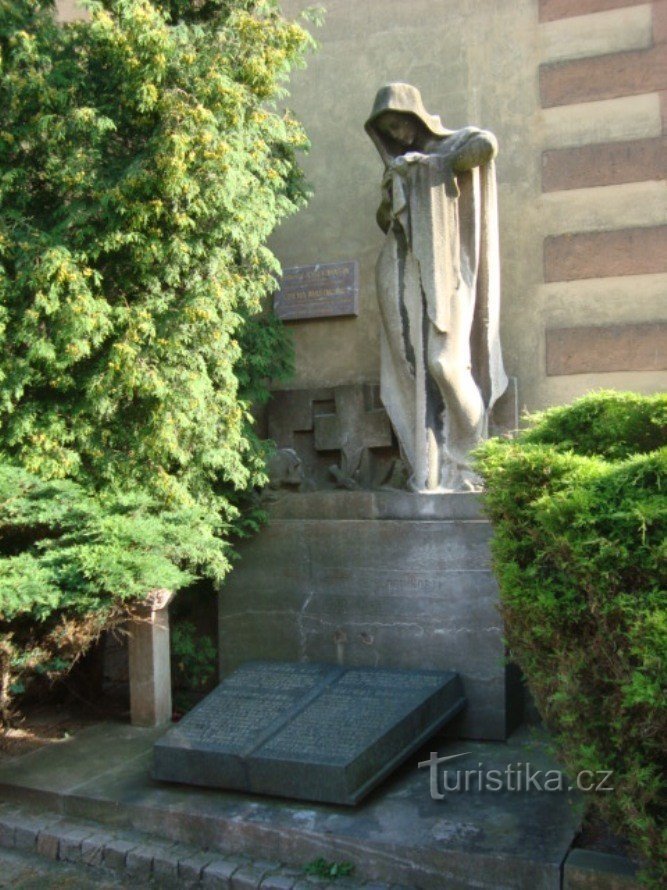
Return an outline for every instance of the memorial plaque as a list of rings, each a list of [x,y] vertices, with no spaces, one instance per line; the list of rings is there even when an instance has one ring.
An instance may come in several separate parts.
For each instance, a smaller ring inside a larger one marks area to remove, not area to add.
[[[285,269],[282,276],[281,289],[274,296],[274,310],[277,316],[284,320],[296,320],[343,316],[358,316],[359,275],[357,261],[303,266]]]
[[[460,678],[454,672],[349,668],[319,664],[251,662],[237,670],[154,745],[154,778],[161,780],[309,800],[354,805],[461,710],[465,704]]]

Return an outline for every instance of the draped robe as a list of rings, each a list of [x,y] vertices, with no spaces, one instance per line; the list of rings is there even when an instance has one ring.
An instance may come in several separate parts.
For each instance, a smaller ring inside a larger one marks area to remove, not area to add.
[[[421,492],[440,488],[444,466],[455,449],[447,440],[447,426],[443,398],[429,371],[429,327],[441,334],[452,334],[452,325],[458,325],[457,333],[469,339],[472,374],[485,406],[484,436],[490,410],[509,383],[503,367],[499,333],[499,254],[495,166],[492,160],[467,172],[454,174],[452,166],[453,151],[462,141],[482,131],[467,128],[442,138],[437,150],[420,162],[407,164],[399,171],[385,153],[386,172],[383,182],[383,210],[390,222],[377,266],[377,287],[381,318],[381,396],[412,474],[411,487]]]

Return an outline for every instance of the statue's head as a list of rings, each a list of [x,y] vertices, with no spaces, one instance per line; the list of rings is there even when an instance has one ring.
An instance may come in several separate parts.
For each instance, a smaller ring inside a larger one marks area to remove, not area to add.
[[[384,111],[374,122],[375,129],[383,137],[387,137],[394,140],[398,145],[407,149],[414,146],[421,133],[418,119],[411,114],[394,111]]]
[[[366,130],[386,163],[393,157],[404,153],[411,148],[419,149],[428,138],[444,138],[453,132],[443,127],[439,117],[428,113],[424,106],[419,90],[411,85],[402,83],[391,83],[381,88],[377,93],[371,114],[365,125]]]

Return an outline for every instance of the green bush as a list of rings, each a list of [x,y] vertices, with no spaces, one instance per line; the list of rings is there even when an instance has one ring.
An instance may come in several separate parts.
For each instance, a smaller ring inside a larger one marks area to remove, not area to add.
[[[265,243],[279,221],[302,206],[307,194],[295,156],[308,145],[303,130],[290,114],[279,111],[290,69],[301,64],[313,40],[302,26],[283,17],[275,0],[90,0],[90,20],[58,27],[49,0],[14,0],[0,3],[0,462],[9,477],[22,467],[30,481],[67,480],[81,488],[46,486],[38,498],[49,516],[44,539],[33,521],[34,503],[19,499],[29,513],[21,514],[15,502],[4,522],[9,537],[31,528],[29,548],[0,560],[0,646],[13,663],[34,650],[51,620],[90,608],[99,617],[99,602],[147,593],[147,586],[178,586],[181,563],[220,576],[229,568],[227,539],[247,522],[239,510],[245,493],[264,481],[264,446],[253,431],[249,406],[267,396],[267,380],[289,372],[292,351],[281,324],[261,309],[280,268]],[[121,546],[102,573],[77,561],[83,551],[60,553],[64,541],[83,543],[68,518],[81,498],[96,515],[96,534],[109,534],[110,551],[131,516],[150,523],[156,535],[143,555],[151,561],[145,577]],[[175,515],[191,552],[160,536]],[[29,614],[37,621],[34,637],[13,625]],[[216,556],[198,563],[197,536],[213,551]]]
[[[665,531],[667,527],[667,397],[601,392],[529,418],[530,426],[513,440],[490,440],[477,451],[477,466],[486,483],[485,508],[494,525],[493,555],[510,653],[524,672],[532,694],[567,768],[573,775],[582,770],[613,770],[614,793],[596,795],[593,803],[614,828],[629,838],[650,867],[657,883],[666,878],[664,854],[666,849],[664,759],[667,730],[667,592]]]
[[[66,671],[103,629],[127,618],[128,610],[151,591],[162,588],[177,591],[191,583],[201,572],[218,579],[224,576],[227,561],[216,531],[216,516],[200,506],[176,506],[170,509],[140,492],[112,498],[93,495],[71,480],[43,481],[22,469],[0,464],[0,718],[5,723],[11,718],[11,700],[33,677],[54,677]]]

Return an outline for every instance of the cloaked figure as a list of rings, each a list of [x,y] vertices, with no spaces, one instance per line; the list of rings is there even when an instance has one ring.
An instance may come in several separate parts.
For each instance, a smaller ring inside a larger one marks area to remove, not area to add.
[[[455,132],[444,128],[439,118],[426,112],[418,89],[406,84],[392,83],[379,90],[366,128],[385,164],[378,223],[387,236],[377,263],[377,286],[381,317],[381,396],[410,469],[410,488],[420,492],[476,490],[481,483],[470,467],[469,452],[487,435],[490,411],[509,383],[502,362],[499,334],[500,277],[495,163],[498,143],[492,133],[469,126]]]

